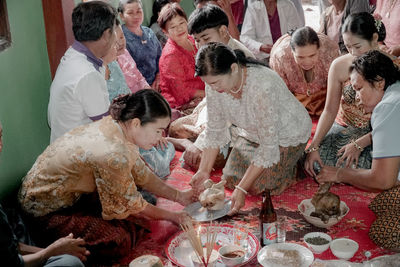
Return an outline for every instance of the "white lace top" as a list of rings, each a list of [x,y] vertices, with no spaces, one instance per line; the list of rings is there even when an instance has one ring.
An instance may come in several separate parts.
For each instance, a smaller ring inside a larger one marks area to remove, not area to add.
[[[208,85],[206,85],[206,91],[208,115],[204,138],[198,138],[195,145],[202,150],[206,148],[219,148],[227,144],[231,138],[228,128],[231,123],[240,128],[245,130],[247,139],[260,145],[257,150],[252,163],[257,166],[267,168],[278,162],[280,158],[279,146],[285,147],[292,146],[296,146],[302,143],[306,143],[310,136],[311,132],[312,123],[307,111],[299,101],[294,97],[280,77],[273,71],[265,67],[259,66],[249,66],[247,70],[247,77],[245,85],[243,86],[241,99],[235,99],[232,95],[225,93],[220,93],[214,90]]]

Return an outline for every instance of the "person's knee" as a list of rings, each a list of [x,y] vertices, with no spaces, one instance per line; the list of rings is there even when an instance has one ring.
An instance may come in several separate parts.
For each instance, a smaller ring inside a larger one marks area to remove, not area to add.
[[[81,260],[77,257],[72,255],[66,254],[63,255],[55,256],[48,259],[48,260],[44,266],[45,267],[84,267],[84,265]]]

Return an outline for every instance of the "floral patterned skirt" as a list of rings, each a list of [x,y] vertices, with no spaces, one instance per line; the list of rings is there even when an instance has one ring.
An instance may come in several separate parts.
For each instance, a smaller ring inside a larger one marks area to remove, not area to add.
[[[266,189],[270,189],[272,195],[279,195],[287,188],[293,184],[296,180],[297,163],[304,151],[306,145],[305,143],[294,147],[280,147],[280,161],[269,168],[265,168],[253,184],[249,191],[250,194],[255,195],[262,193]],[[235,185],[239,184],[247,169],[251,163],[259,144],[250,141],[242,137],[232,135],[232,145],[233,147],[223,171],[223,177],[227,182],[226,187],[233,189]]]

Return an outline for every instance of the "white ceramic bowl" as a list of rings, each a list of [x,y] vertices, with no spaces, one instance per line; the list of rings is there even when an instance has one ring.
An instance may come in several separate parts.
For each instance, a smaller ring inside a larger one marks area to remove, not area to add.
[[[208,267],[215,267],[218,260],[218,253],[216,250],[212,250],[210,258],[209,257]],[[201,262],[200,262],[198,257],[197,256],[195,251],[194,250],[190,256],[194,266],[197,267],[202,267],[205,265]],[[206,253],[206,248],[203,248],[204,256]]]
[[[334,217],[329,218],[328,222],[325,224],[320,218],[312,216],[309,215],[316,210],[315,209],[314,205],[311,203],[311,199],[305,199],[298,205],[298,209],[302,215],[303,215],[307,222],[321,228],[328,228],[334,225],[339,222],[342,218],[346,216],[349,211],[349,209],[345,202],[341,201],[340,206],[341,214],[338,218]]]
[[[332,252],[336,257],[344,260],[348,260],[352,258],[357,251],[359,247],[358,243],[355,241],[350,239],[344,238],[340,238],[333,240],[330,244],[330,248]]]
[[[304,237],[304,241],[307,245],[315,254],[319,254],[327,250],[329,247],[332,240],[332,239],[328,234],[321,232],[309,232],[311,233],[307,233]],[[309,242],[307,242],[307,239],[312,238],[316,238],[314,237],[319,237],[323,238],[328,241],[326,244],[320,245],[313,244]]]
[[[218,250],[221,259],[226,266],[234,266],[242,263],[244,260],[246,252],[244,248],[240,246],[234,245],[225,245],[220,248],[219,251]],[[232,253],[233,252],[238,252],[234,254],[239,254],[242,256],[232,257],[226,257],[226,254]]]

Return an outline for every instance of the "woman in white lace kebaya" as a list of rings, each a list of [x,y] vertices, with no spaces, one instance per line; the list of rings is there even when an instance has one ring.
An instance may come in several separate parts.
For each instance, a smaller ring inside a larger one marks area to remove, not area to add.
[[[245,57],[239,49],[234,51],[221,43],[212,43],[200,48],[196,60],[196,75],[200,76],[206,84],[206,90],[208,117],[205,132],[196,141],[195,145],[203,150],[199,171],[193,177],[191,183],[196,192],[201,192],[203,181],[209,178],[215,158],[221,148],[230,142],[233,148],[223,171],[223,179],[227,179],[227,186],[234,189],[232,196],[232,209],[229,214],[237,213],[245,202],[245,197],[248,191],[252,194],[258,194],[267,189],[271,190],[273,194],[279,194],[294,182],[297,161],[301,157],[307,141],[310,136],[312,123],[307,111],[288,89],[282,79],[273,71],[254,60]]]

